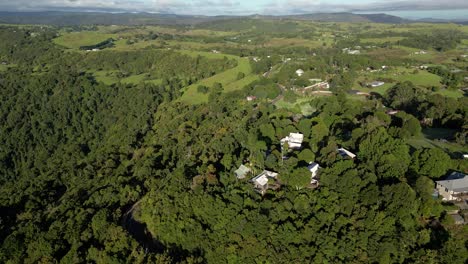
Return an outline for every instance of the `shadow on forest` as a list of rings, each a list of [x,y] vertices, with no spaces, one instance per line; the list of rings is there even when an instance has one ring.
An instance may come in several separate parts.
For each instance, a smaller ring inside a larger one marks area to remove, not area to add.
[[[165,253],[171,257],[173,262],[177,263],[181,262],[185,260],[189,257],[200,257],[204,259],[203,252],[199,249],[192,251],[186,250],[175,244],[168,244],[166,245],[155,239],[152,236],[148,229],[146,224],[135,220],[130,213],[124,220],[124,227],[131,236],[144,248],[146,252],[160,254]]]

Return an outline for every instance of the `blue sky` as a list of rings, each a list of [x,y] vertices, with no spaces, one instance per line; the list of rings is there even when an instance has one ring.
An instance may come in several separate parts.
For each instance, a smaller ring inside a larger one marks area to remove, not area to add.
[[[404,16],[430,15],[434,17],[449,17],[468,18],[468,0],[398,0],[394,1],[376,0],[0,0],[0,11],[39,11],[52,10],[130,12],[147,12],[204,15],[238,15],[257,14],[274,15],[297,14],[324,12],[394,12],[403,12]]]

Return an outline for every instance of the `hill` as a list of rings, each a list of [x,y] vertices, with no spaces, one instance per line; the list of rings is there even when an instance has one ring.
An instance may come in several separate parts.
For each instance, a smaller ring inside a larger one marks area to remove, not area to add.
[[[399,17],[382,14],[369,14],[365,15],[361,14],[345,13],[319,13],[298,15],[282,16],[265,16],[259,15],[247,16],[197,16],[169,14],[131,13],[121,13],[117,14],[113,13],[85,12],[66,12],[52,11],[50,12],[0,12],[0,21],[4,23],[19,24],[39,24],[65,26],[84,25],[94,24],[103,25],[191,25],[209,22],[217,22],[223,20],[234,20],[235,24],[247,18],[256,19],[270,19],[274,20],[279,19],[302,20],[330,22],[365,22],[388,23],[404,23],[409,21]]]

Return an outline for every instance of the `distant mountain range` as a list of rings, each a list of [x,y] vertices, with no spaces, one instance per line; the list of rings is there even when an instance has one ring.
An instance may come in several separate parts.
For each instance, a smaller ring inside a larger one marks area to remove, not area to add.
[[[66,12],[53,11],[49,12],[0,12],[0,23],[17,24],[38,24],[63,26],[84,25],[167,25],[193,25],[212,21],[242,18],[275,19],[307,20],[312,21],[335,22],[368,22],[397,24],[401,23],[424,22],[430,22],[441,23],[450,22],[464,24],[468,24],[468,21],[446,20],[434,19],[410,20],[395,16],[384,14],[369,14],[339,13],[319,13],[298,15],[280,16],[250,15],[252,16],[196,16],[186,15],[164,14],[140,13],[114,13],[80,12]]]

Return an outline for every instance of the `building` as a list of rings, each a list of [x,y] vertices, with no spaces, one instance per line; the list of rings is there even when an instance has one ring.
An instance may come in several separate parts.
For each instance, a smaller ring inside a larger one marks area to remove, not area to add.
[[[321,83],[317,83],[315,86],[320,89],[330,89],[330,84],[327,82],[319,82]]]
[[[447,201],[461,200],[465,197],[468,197],[468,177],[466,174],[459,172],[453,172],[444,180],[440,181],[436,181],[436,188],[441,196],[443,197],[442,200]]]
[[[340,148],[337,150],[339,155],[344,158],[348,158],[353,159],[357,156],[355,154],[343,148]]]
[[[281,139],[281,143],[282,147],[285,143],[288,143],[289,149],[297,149],[301,148],[304,137],[304,135],[300,133],[290,133],[289,136],[285,137],[286,138]]]
[[[257,99],[257,97],[255,96],[247,96],[246,99],[248,101],[253,101]]]
[[[278,174],[279,173],[268,171],[269,170],[264,170],[263,172],[251,179],[251,181],[254,185],[255,190],[262,194],[263,195],[269,188],[269,180],[271,179],[275,181],[276,182]]]
[[[320,169],[320,165],[318,163],[314,162],[310,162],[308,166],[308,170],[311,172],[311,185],[318,187],[319,182],[318,179],[318,170]]]
[[[373,87],[377,87],[381,86],[385,84],[385,82],[379,81],[375,81],[369,84],[371,85],[369,86]]]
[[[305,72],[301,69],[297,69],[299,70],[295,70],[297,71],[295,72],[297,76],[301,77],[304,73]]]
[[[322,79],[317,78],[313,78],[308,80],[313,83],[317,83],[322,82]]]
[[[400,112],[399,110],[395,110],[389,109],[391,110],[387,110],[386,113],[386,114],[391,115],[395,115]]]
[[[244,179],[247,175],[247,174],[251,172],[251,169],[243,165],[239,165],[241,166],[234,172],[235,176],[239,179]]]

